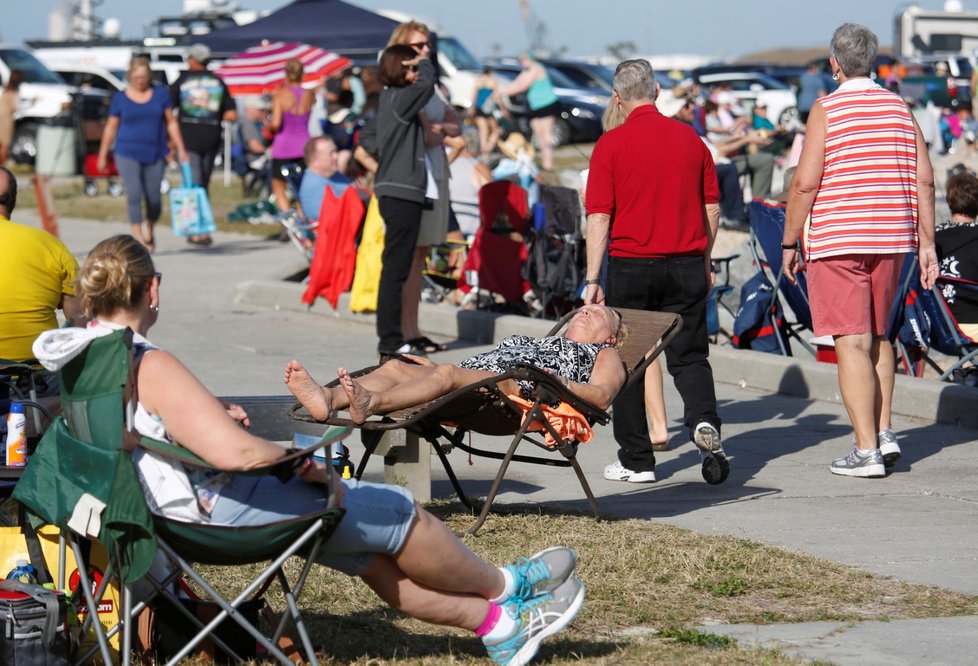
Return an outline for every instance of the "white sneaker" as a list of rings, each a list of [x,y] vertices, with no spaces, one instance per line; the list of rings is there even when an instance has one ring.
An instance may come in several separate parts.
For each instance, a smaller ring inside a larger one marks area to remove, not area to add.
[[[895,433],[891,429],[886,429],[878,432],[878,445],[885,467],[892,467],[901,457],[901,450],[896,439]]]
[[[631,470],[623,466],[618,460],[604,468],[604,478],[609,480],[624,481],[632,483],[650,483],[656,480],[654,471],[651,470],[639,472]]]

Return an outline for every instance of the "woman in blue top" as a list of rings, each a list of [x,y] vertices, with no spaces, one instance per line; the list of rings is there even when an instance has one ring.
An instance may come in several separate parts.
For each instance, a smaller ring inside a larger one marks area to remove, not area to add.
[[[552,171],[554,167],[554,142],[553,133],[556,117],[559,113],[558,99],[551,80],[544,66],[536,61],[526,52],[520,55],[520,63],[525,68],[515,80],[499,92],[505,97],[525,92],[529,109],[530,127],[539,144],[542,168],[547,171]]]
[[[134,58],[128,72],[128,87],[113,96],[98,155],[97,168],[101,172],[107,168],[110,147],[114,146],[114,159],[125,186],[131,234],[152,252],[154,248],[154,227],[161,214],[161,185],[168,151],[167,134],[173,143],[181,163],[188,159],[177,120],[172,112],[172,104],[167,87],[153,85],[149,64],[145,59]],[[142,205],[145,200],[147,214],[143,215]]]

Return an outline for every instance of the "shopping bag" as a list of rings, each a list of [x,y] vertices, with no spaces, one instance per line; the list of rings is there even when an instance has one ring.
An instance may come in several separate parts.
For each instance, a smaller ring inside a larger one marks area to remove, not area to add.
[[[211,234],[217,229],[207,194],[205,189],[194,184],[189,163],[181,163],[182,185],[169,191],[172,227],[175,235],[184,237]]]

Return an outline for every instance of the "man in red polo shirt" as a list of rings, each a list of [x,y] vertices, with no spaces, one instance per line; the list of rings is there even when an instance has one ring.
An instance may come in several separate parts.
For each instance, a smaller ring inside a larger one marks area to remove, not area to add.
[[[683,317],[683,328],[665,351],[668,367],[684,403],[684,419],[690,438],[703,453],[703,478],[712,485],[724,482],[730,466],[722,448],[706,326],[706,300],[713,281],[710,259],[719,220],[719,192],[712,154],[689,125],[663,116],[654,105],[659,89],[647,60],[622,61],[615,72],[611,104],[618,104],[628,119],[619,127],[602,135],[591,156],[586,196],[587,222],[587,258],[586,303],[603,303],[606,297],[599,278],[606,250],[608,254],[607,279],[607,305],[677,313]],[[614,434],[619,445],[618,460],[604,468],[605,479],[633,482],[654,482],[655,459],[648,435],[642,381],[636,381],[614,403]]]

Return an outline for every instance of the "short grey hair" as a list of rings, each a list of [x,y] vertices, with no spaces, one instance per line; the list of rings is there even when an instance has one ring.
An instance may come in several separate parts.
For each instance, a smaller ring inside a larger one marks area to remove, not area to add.
[[[845,23],[836,29],[831,40],[830,49],[839,67],[847,77],[869,75],[878,54],[878,38],[874,33],[864,26],[852,23]]]
[[[633,59],[621,62],[617,67],[613,79],[613,88],[622,101],[649,100],[654,100],[656,96],[656,85],[653,68],[646,59]]]

